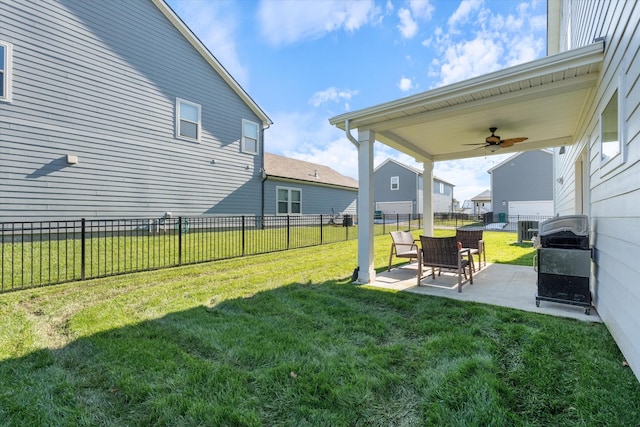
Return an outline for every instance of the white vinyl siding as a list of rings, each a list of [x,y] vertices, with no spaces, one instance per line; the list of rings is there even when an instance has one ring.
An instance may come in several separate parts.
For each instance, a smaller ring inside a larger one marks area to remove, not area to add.
[[[277,187],[276,192],[277,202],[276,211],[278,215],[298,215],[302,213],[301,198],[301,190],[297,188]]]
[[[242,137],[242,151],[246,153],[254,154],[258,154],[259,150],[259,128],[258,123],[252,122],[248,120],[242,119],[242,128],[243,132]]]
[[[593,100],[586,105],[581,120],[576,123],[573,142],[566,146],[565,154],[555,154],[554,178],[556,182],[554,214],[571,215],[582,211],[589,216],[591,228],[590,240],[593,247],[593,263],[591,279],[591,288],[597,310],[638,379],[640,379],[640,318],[637,308],[640,304],[640,288],[637,284],[640,268],[637,258],[640,253],[640,210],[640,181],[638,177],[640,172],[640,86],[637,81],[640,68],[640,40],[636,30],[640,24],[640,10],[637,2],[629,1],[607,2],[562,2],[563,9],[571,8],[572,23],[571,44],[574,48],[591,44],[595,38],[606,37],[605,55],[597,86],[593,91]],[[602,115],[616,90],[618,98],[618,134],[620,153],[605,163],[602,158]],[[577,189],[583,189],[581,197],[577,193]]]
[[[0,40],[0,101],[11,102],[11,75],[12,53],[12,45]]]
[[[201,127],[201,106],[191,102],[177,98],[176,103],[176,120],[177,128],[176,133],[178,138],[200,141]]]

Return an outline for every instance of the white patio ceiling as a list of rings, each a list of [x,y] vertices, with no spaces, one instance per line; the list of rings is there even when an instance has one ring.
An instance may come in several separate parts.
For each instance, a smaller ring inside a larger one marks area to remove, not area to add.
[[[494,154],[524,151],[570,144],[574,141],[574,133],[597,81],[603,58],[604,42],[600,41],[588,46],[558,54],[443,87],[372,107],[340,115],[330,119],[330,123],[342,129],[372,130],[376,132],[376,140],[422,160],[439,161],[475,157],[493,154],[487,150],[463,144],[482,143],[489,134],[489,127],[497,127],[500,138],[529,137],[527,141],[518,143],[509,148],[502,148]]]

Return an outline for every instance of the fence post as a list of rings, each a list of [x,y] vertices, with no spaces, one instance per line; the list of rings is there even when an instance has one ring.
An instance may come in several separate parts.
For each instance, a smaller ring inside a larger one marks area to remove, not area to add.
[[[320,214],[320,243],[322,246],[323,242],[323,216],[324,215]]]
[[[287,239],[287,249],[290,249],[290,217],[291,216],[287,215],[286,220]]]
[[[178,217],[178,231],[177,229],[178,235],[178,266],[182,265],[182,217]]]
[[[241,236],[241,255],[244,256],[245,256],[245,230],[246,232],[245,223],[245,215],[242,215],[241,224],[241,231],[242,229]]]
[[[86,274],[86,235],[85,218],[82,218],[81,221],[81,280],[85,280]]]

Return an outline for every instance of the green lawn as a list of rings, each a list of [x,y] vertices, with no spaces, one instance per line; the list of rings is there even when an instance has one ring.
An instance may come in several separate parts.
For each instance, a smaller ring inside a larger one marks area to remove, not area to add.
[[[349,283],[355,265],[357,241],[329,245],[0,294],[1,325],[0,332],[0,426],[108,425],[119,426],[245,426],[413,426],[417,425],[518,426],[636,426],[640,424],[640,384],[627,366],[605,326],[480,304],[380,290]],[[530,265],[532,245],[516,245],[514,233],[486,233],[488,260]],[[375,267],[386,270],[390,241],[388,235],[375,239]]]

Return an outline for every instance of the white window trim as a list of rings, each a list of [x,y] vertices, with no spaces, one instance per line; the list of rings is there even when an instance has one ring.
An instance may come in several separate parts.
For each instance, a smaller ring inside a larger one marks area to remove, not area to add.
[[[176,98],[175,115],[176,128],[175,129],[176,134],[176,138],[189,141],[195,141],[199,142],[201,139],[202,128],[201,111],[201,105],[180,98]],[[188,137],[180,134],[180,123],[181,119],[180,114],[180,106],[181,102],[194,107],[197,108],[198,112],[196,138]]]
[[[4,72],[3,85],[4,85],[2,93],[5,94],[0,98],[0,102],[5,102],[9,103],[12,102],[12,67],[13,47],[10,43],[0,40],[0,45],[4,47]]]
[[[617,85],[607,92],[603,99],[607,101],[600,110],[599,119],[599,132],[600,172],[601,176],[607,175],[626,162],[627,127],[626,120],[626,115],[624,97],[626,85],[625,82],[626,61],[622,61],[620,65],[621,70],[618,78]],[[618,138],[619,150],[617,154],[611,157],[604,158],[602,154],[602,150],[604,126],[603,115],[607,104],[617,90],[618,124]]]
[[[399,190],[399,176],[394,176],[390,177],[390,190],[393,191]],[[394,179],[397,186],[398,187],[394,188]]]
[[[247,119],[242,119],[242,134],[241,151],[245,153],[256,155],[260,153],[260,127],[258,123]],[[246,137],[244,133],[244,129],[246,123],[252,124],[256,126],[257,131],[256,150],[254,151],[246,149],[245,139]]]
[[[276,186],[276,204],[275,209],[276,215],[285,216],[289,215],[290,216],[298,216],[302,215],[302,189],[294,187]],[[279,203],[278,194],[280,190],[287,190],[289,193],[287,211],[287,213],[279,213],[278,207]],[[291,213],[291,190],[300,192],[300,213]]]

